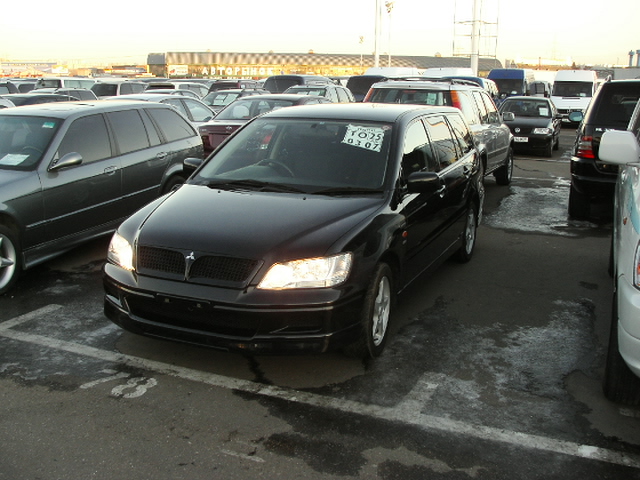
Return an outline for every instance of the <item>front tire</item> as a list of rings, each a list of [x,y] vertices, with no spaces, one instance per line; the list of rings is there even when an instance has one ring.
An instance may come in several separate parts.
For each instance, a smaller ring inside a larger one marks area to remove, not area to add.
[[[511,182],[513,170],[514,158],[513,148],[509,147],[505,164],[499,168],[494,172],[494,176],[497,184],[500,185],[509,185]]]
[[[379,263],[376,268],[371,281],[366,292],[361,315],[361,331],[358,339],[352,344],[345,348],[345,353],[353,357],[366,359],[380,356],[387,342],[394,298],[394,290],[393,274],[391,269],[386,263]]]
[[[617,294],[614,294],[612,310],[610,336],[609,341],[605,367],[605,372],[603,382],[603,390],[605,397],[614,402],[623,404],[636,406],[640,404],[640,379],[632,372],[624,361],[619,351],[618,334]]]
[[[19,244],[17,234],[7,227],[0,225],[0,296],[11,289],[17,280],[21,272],[22,268],[19,250]]]

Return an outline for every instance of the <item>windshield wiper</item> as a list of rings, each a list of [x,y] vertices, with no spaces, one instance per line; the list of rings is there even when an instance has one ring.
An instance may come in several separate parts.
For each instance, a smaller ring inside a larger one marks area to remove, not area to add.
[[[379,189],[359,187],[336,187],[313,191],[314,192],[310,192],[314,194],[325,195],[364,195],[381,193],[383,190]]]
[[[214,189],[239,190],[248,190],[266,192],[283,192],[306,193],[302,190],[293,186],[250,179],[243,179],[241,180],[216,180],[204,183],[208,187]]]

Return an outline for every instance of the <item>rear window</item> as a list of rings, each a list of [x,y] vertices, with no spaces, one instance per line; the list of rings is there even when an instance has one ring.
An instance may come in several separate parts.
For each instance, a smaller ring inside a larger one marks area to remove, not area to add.
[[[99,97],[109,96],[113,96],[117,95],[117,84],[95,83],[90,89]]]
[[[264,86],[265,89],[273,93],[282,93],[288,88],[295,85],[299,85],[303,83],[303,80],[297,77],[280,77],[278,78],[272,77],[266,79]]]
[[[443,91],[423,89],[407,88],[376,88],[367,101],[374,103],[390,103],[413,104],[443,106],[451,106],[451,99],[448,91]]]
[[[636,104],[640,96],[640,82],[634,83],[625,84],[614,84],[604,85],[598,95],[597,100],[593,105],[593,109],[589,109],[586,122],[619,129],[626,129]]]

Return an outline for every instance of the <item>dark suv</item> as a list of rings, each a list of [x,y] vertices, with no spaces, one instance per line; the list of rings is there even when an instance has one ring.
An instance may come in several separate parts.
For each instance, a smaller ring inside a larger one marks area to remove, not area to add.
[[[595,200],[603,200],[610,201],[613,197],[618,170],[618,166],[601,162],[598,155],[600,140],[605,130],[626,130],[635,106],[640,96],[640,80],[618,80],[604,82],[593,97],[583,116],[581,112],[571,112],[569,119],[574,122],[581,122],[578,127],[571,159],[571,183],[568,208],[569,215],[576,219],[589,219],[591,215],[591,203]]]
[[[413,80],[389,81],[373,84],[364,100],[365,103],[399,103],[456,107],[461,110],[479,147],[485,175],[493,173],[498,185],[508,185],[511,181],[513,166],[513,138],[508,126],[504,124],[495,104],[485,89],[473,82],[456,79],[440,79],[427,81]]]
[[[21,270],[32,267],[83,242],[111,232],[128,215],[185,180],[182,162],[186,157],[203,156],[202,142],[195,128],[171,106],[159,103],[123,101],[89,101],[34,105],[0,110],[0,295],[14,284]]]

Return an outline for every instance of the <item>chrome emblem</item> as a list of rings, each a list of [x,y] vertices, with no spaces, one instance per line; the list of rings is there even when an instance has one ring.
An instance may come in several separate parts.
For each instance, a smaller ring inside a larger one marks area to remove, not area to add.
[[[184,273],[185,278],[189,278],[189,273],[190,269],[194,262],[195,262],[196,258],[193,251],[190,254],[185,256],[185,275]]]
[[[519,133],[520,132],[520,128],[515,128],[515,133]]]

